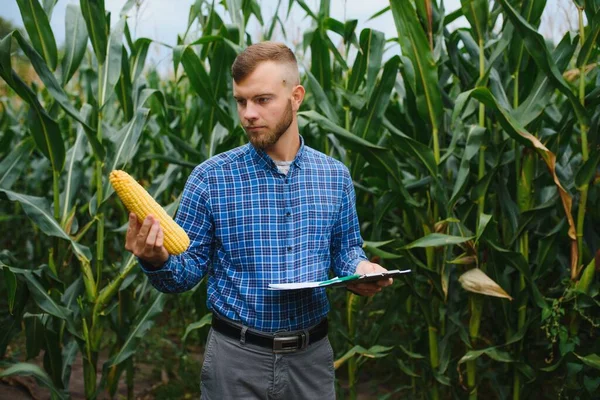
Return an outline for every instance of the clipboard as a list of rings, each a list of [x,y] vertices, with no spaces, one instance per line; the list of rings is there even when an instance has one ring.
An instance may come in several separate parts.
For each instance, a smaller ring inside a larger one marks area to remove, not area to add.
[[[268,285],[268,290],[297,290],[315,288],[345,286],[350,283],[367,283],[394,277],[411,272],[410,268],[409,270],[390,270],[386,272],[365,274],[356,274],[343,277],[337,277],[324,281],[293,283],[272,283]]]

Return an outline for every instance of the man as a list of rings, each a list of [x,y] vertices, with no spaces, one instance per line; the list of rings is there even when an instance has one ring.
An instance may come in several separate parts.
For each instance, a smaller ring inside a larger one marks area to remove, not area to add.
[[[208,305],[213,313],[212,329],[209,334],[201,376],[202,399],[335,399],[333,353],[327,337],[327,314],[329,306],[324,288],[295,291],[268,290],[268,284],[325,280],[331,267],[335,276],[386,271],[381,266],[368,262],[364,254],[355,207],[355,192],[347,168],[341,163],[304,145],[298,129],[297,113],[306,92],[300,84],[297,62],[292,51],[283,44],[266,42],[250,46],[237,57],[232,67],[233,89],[240,119],[250,143],[214,157],[195,168],[185,186],[176,220],[189,235],[191,243],[187,252],[170,257],[163,246],[163,233],[158,222],[150,216],[141,224],[131,214],[125,247],[139,258],[144,271],[157,289],[166,292],[181,292],[191,289],[207,274]],[[349,288],[360,295],[373,295],[392,283],[391,278],[373,283],[355,284]]]

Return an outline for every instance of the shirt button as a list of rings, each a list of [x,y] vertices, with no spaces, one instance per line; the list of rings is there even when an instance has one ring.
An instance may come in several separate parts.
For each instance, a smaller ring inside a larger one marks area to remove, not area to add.
[[[291,212],[287,211],[289,212],[286,212],[286,216],[289,217],[291,216]]]
[[[287,249],[287,251],[292,251],[292,247],[290,246],[288,246]]]

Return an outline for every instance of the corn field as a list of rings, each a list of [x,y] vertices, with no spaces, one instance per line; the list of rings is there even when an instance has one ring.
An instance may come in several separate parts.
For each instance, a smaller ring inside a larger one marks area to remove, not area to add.
[[[300,132],[308,145],[344,162],[352,172],[366,254],[388,269],[413,269],[381,294],[367,299],[339,289],[331,289],[330,337],[335,351],[338,399],[360,398],[362,383],[371,382],[369,398],[460,399],[597,399],[600,392],[600,251],[600,0],[574,0],[577,26],[554,43],[538,31],[547,0],[461,0],[461,8],[448,10],[437,0],[391,0],[387,8],[372,11],[374,19],[391,12],[398,35],[391,38],[374,29],[357,30],[358,21],[330,18],[330,0],[321,0],[317,10],[301,0],[278,1],[280,6],[299,9],[312,23],[295,48],[308,94],[299,113]],[[186,341],[204,342],[210,319],[205,303],[205,283],[179,297],[160,293],[150,286],[133,256],[123,248],[128,213],[111,188],[107,177],[113,169],[125,169],[173,216],[187,177],[195,166],[216,154],[246,143],[232,95],[231,65],[236,55],[253,40],[246,27],[251,17],[260,21],[260,40],[283,40],[286,14],[265,15],[259,0],[226,0],[218,11],[213,1],[193,0],[174,47],[133,35],[127,18],[137,1],[129,0],[119,14],[106,12],[103,0],[83,0],[67,5],[64,47],[59,49],[49,22],[57,0],[17,0],[23,27],[0,39],[0,264],[0,377],[30,375],[50,391],[52,399],[70,398],[71,367],[76,357],[82,357],[86,399],[115,397],[120,380],[127,384],[127,398],[134,398],[136,364],[145,338],[157,329],[160,317],[183,314],[186,326],[178,331],[180,356],[186,355]],[[172,57],[173,73],[165,77],[148,65],[150,45],[163,45]],[[460,17],[466,18],[467,28],[449,28]],[[17,342],[25,347],[18,357],[9,351]]]

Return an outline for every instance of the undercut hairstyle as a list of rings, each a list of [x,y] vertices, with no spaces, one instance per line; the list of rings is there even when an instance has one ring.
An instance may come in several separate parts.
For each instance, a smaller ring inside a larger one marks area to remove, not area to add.
[[[297,60],[294,54],[289,47],[282,43],[269,41],[263,42],[251,45],[241,52],[236,58],[231,69],[233,78],[237,84],[242,81],[255,70],[260,63],[270,61],[288,65],[292,74],[287,78],[295,81],[286,83],[299,84],[299,76]]]

